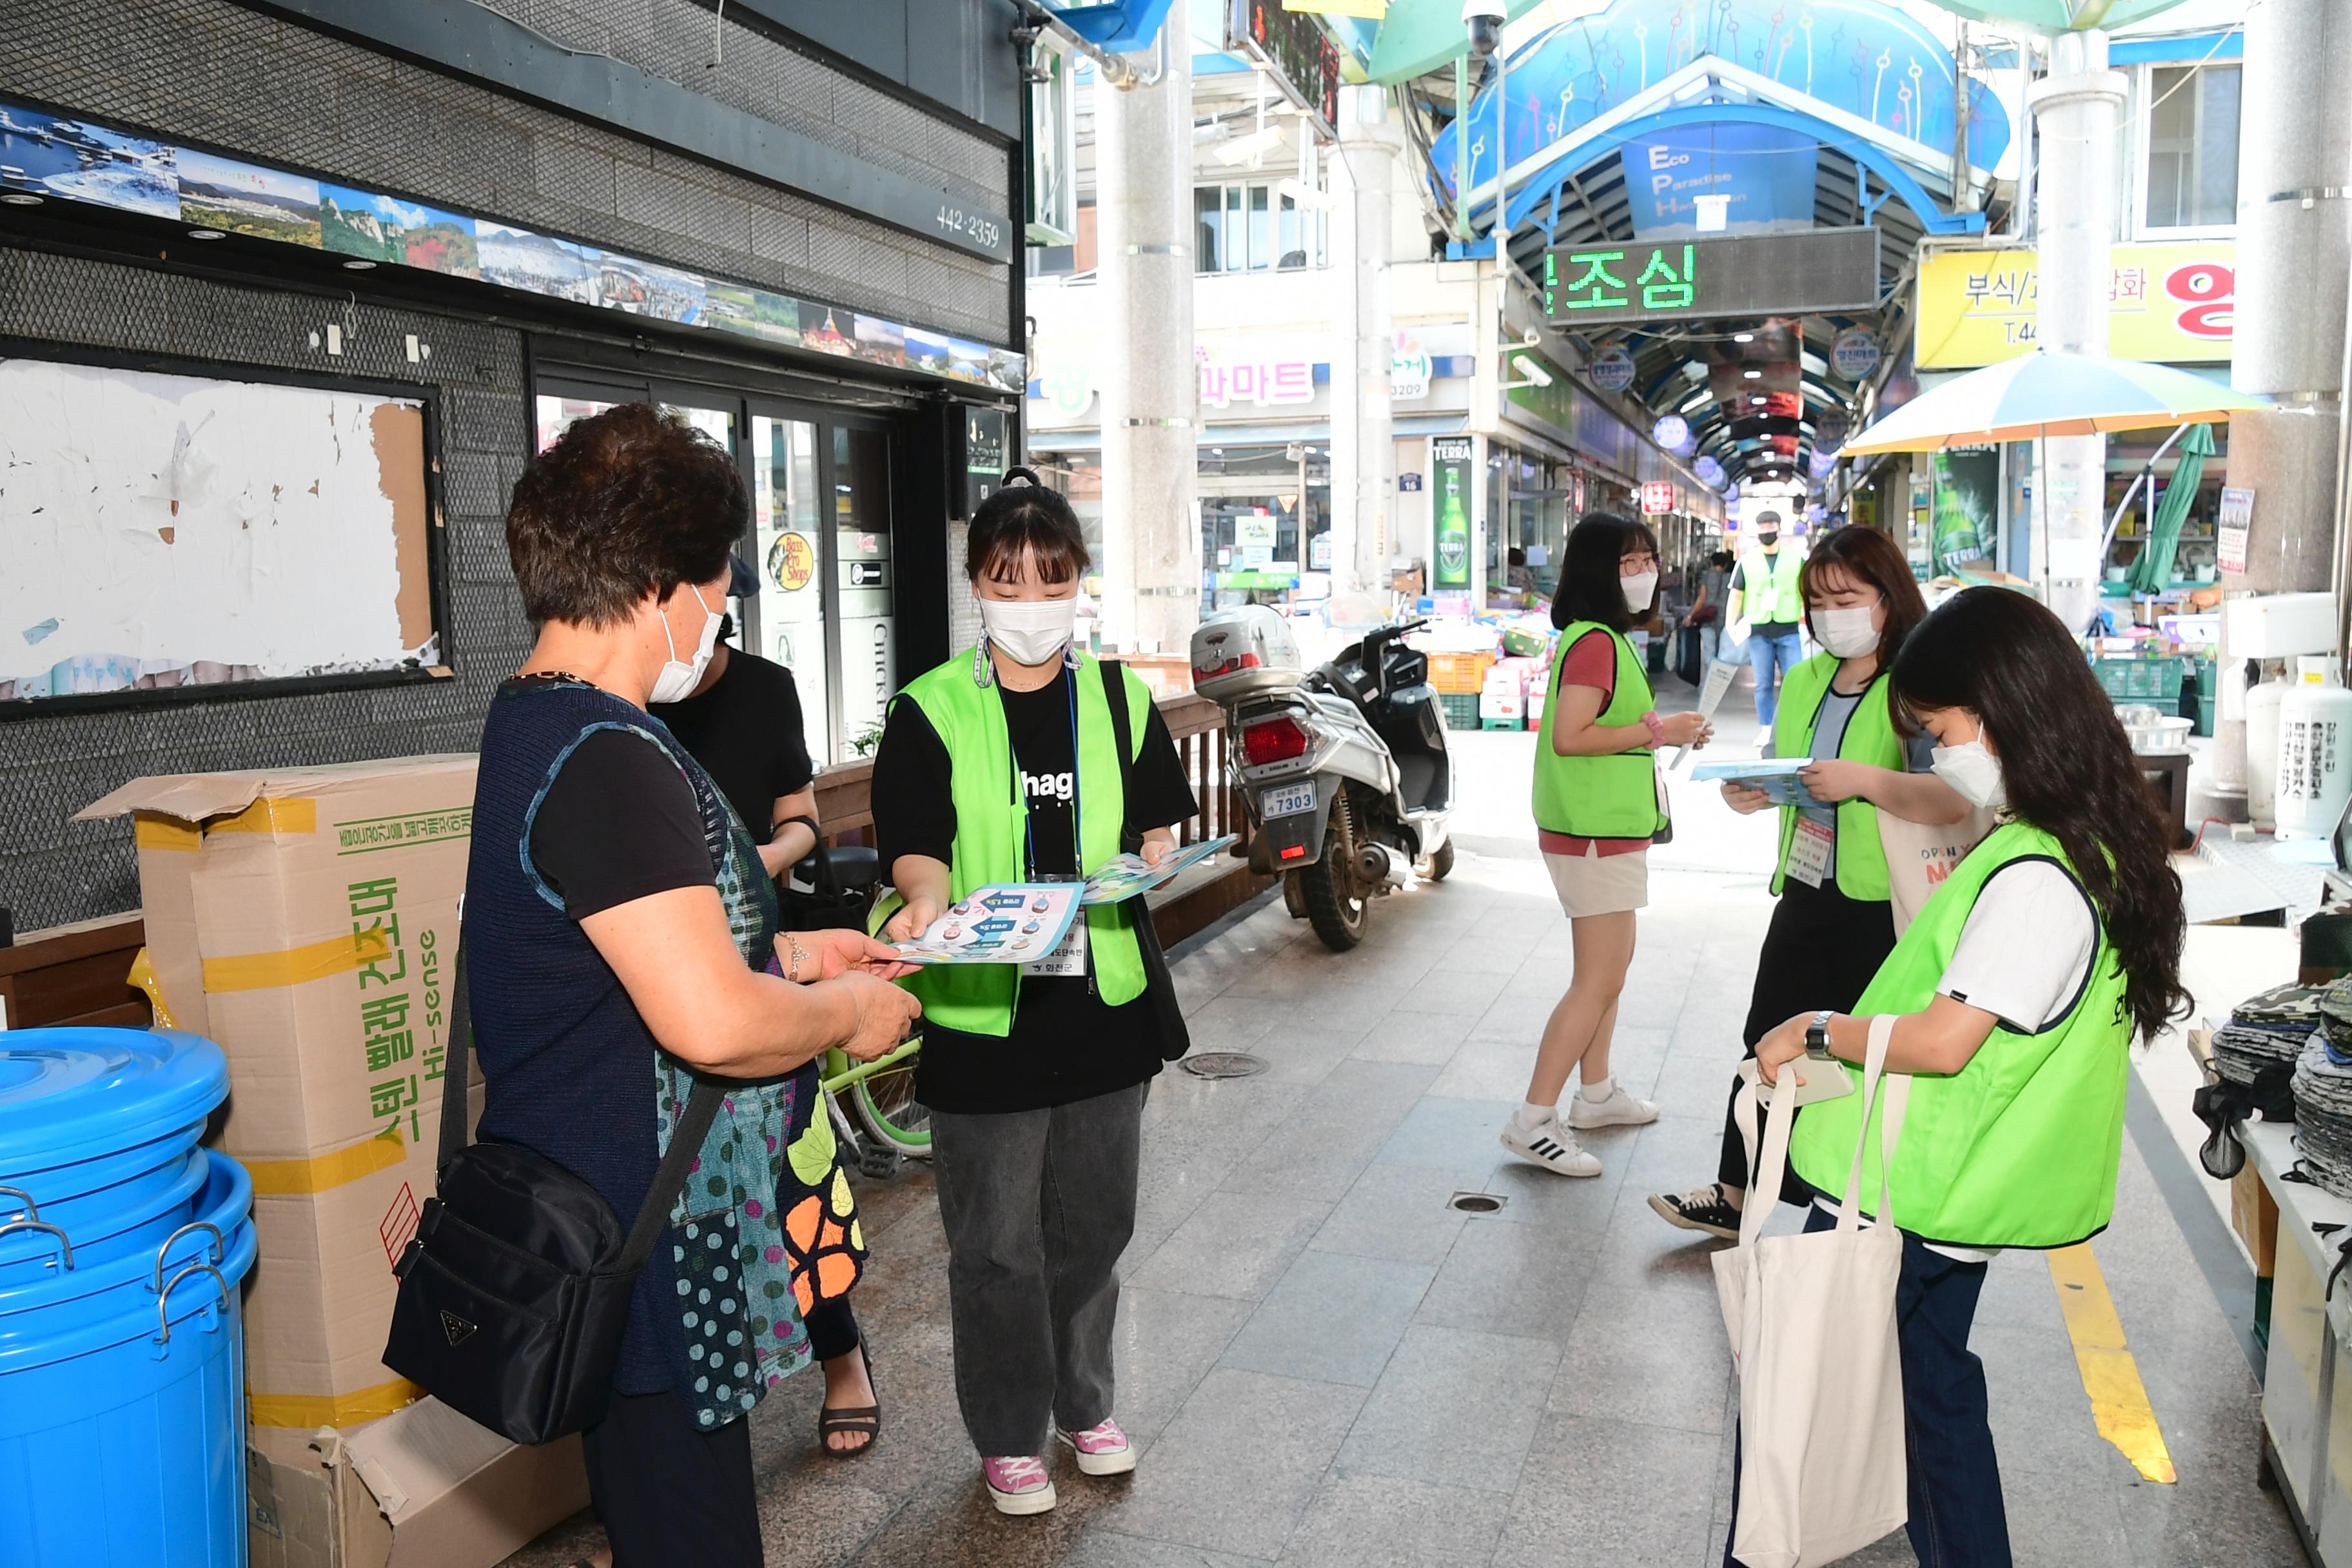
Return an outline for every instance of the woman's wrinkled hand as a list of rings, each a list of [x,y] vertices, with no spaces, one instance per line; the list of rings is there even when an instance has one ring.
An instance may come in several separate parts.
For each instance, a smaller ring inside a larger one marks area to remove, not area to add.
[[[884,980],[894,980],[913,972],[917,967],[899,960],[893,947],[854,929],[838,928],[797,933],[803,942],[814,948],[819,969],[814,980],[831,980],[851,971],[866,973]]]
[[[855,1008],[853,1032],[842,1047],[850,1058],[860,1062],[874,1061],[894,1050],[911,1035],[921,1014],[920,1004],[910,992],[862,970],[850,970],[825,984],[845,988]]]

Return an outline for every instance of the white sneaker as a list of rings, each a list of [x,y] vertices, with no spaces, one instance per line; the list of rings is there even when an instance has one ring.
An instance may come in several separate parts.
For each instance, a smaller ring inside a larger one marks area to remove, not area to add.
[[[1610,1081],[1611,1093],[1607,1099],[1596,1101],[1586,1099],[1580,1091],[1574,1097],[1568,1114],[1569,1124],[1575,1129],[1588,1130],[1616,1126],[1648,1124],[1657,1119],[1660,1108],[1654,1103],[1637,1099],[1622,1089],[1612,1078]]]
[[[1603,1169],[1598,1157],[1580,1149],[1574,1138],[1555,1116],[1531,1129],[1522,1130],[1515,1117],[1507,1121],[1499,1138],[1503,1147],[1517,1156],[1557,1174],[1573,1177],[1596,1177]]]

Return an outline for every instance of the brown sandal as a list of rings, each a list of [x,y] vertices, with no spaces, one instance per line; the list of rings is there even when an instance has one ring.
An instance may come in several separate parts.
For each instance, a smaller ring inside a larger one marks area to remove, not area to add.
[[[869,1452],[878,1438],[880,1425],[880,1408],[877,1404],[866,1406],[836,1408],[821,1405],[817,1422],[818,1447],[824,1457],[835,1459],[850,1459]],[[866,1440],[854,1447],[835,1448],[829,1440],[835,1434],[864,1434]],[[869,1386],[872,1386],[872,1363],[862,1341],[858,1348],[866,1367]]]

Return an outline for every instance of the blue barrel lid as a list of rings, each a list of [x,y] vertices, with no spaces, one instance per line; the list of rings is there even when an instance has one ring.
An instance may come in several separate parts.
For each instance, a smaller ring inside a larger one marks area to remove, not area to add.
[[[13,1175],[104,1155],[143,1142],[202,1120],[227,1096],[228,1079],[225,1056],[211,1040],[186,1032],[67,1026],[0,1032],[0,1185],[10,1184]]]

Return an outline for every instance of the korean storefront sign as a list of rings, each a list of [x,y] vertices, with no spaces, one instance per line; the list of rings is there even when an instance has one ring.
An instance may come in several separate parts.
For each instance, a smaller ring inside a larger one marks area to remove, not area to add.
[[[2119,244],[2113,247],[2108,351],[2116,358],[2173,363],[2226,362],[2231,357],[2235,241],[2222,238],[2159,244]],[[1997,363],[2028,353],[2034,345],[2038,296],[2038,252],[2030,248],[1942,250],[1921,259],[1917,289],[1916,365],[1922,369],[1968,368]]]
[[[1231,361],[1213,358],[1206,349],[1199,351],[1199,398],[1204,406],[1222,409],[1240,403],[1262,407],[1299,405],[1312,402],[1315,396],[1315,363],[1307,360],[1249,355]]]
[[[1676,508],[1676,488],[1671,481],[1648,481],[1641,486],[1641,502],[1644,515],[1655,516],[1672,513]]]
[[[1864,227],[1622,245],[1561,246],[1546,254],[1543,281],[1548,316],[1554,321],[1592,324],[1625,321],[1674,320],[1818,310],[1874,309],[1879,287],[1878,230]]]

